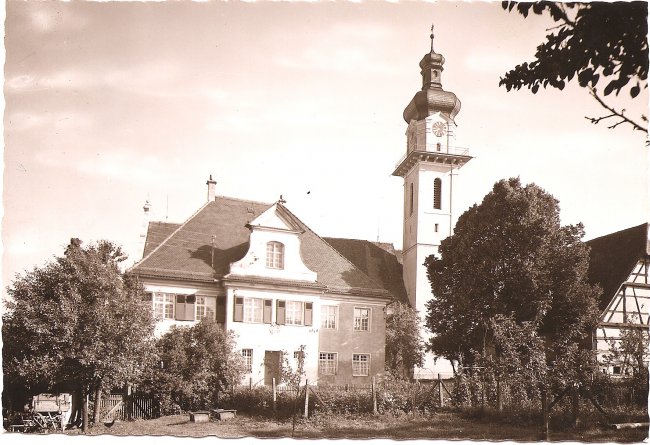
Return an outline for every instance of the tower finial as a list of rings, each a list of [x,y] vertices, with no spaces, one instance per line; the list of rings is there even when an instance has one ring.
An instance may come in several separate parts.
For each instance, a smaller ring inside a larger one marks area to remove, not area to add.
[[[431,53],[435,52],[434,51],[433,44],[434,36],[433,29],[434,31],[434,26],[432,23],[431,28],[431,32],[430,36],[431,42]]]

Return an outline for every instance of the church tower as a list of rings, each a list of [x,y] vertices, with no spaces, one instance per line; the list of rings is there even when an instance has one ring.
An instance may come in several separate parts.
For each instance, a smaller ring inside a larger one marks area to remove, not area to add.
[[[452,222],[453,177],[456,171],[471,159],[467,149],[456,146],[456,125],[454,120],[460,109],[460,101],[455,94],[442,89],[441,76],[445,59],[433,49],[433,35],[432,31],[430,52],[425,54],[419,65],[421,69],[422,87],[414,96],[403,112],[404,119],[408,125],[406,132],[406,153],[392,174],[404,178],[403,272],[404,283],[411,306],[417,309],[422,320],[426,315],[426,301],[434,298],[423,262],[427,257],[438,252],[441,240],[451,235]],[[415,378],[431,378],[435,372],[443,372],[430,356],[423,368],[416,370]]]

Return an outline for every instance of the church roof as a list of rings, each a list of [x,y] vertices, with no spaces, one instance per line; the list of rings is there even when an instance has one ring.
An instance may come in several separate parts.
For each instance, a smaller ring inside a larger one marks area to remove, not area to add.
[[[331,238],[325,237],[325,241],[333,247],[353,264],[391,293],[395,299],[405,304],[409,304],[403,280],[403,271],[401,251],[396,251],[391,243],[384,243],[353,239]]]
[[[650,255],[650,242],[648,238],[648,222],[641,225],[596,238],[586,242],[590,248],[589,281],[593,284],[599,284],[603,290],[599,303],[599,309],[604,310],[615,295],[622,283],[627,280],[637,262],[645,255]]]
[[[210,282],[229,273],[231,263],[243,258],[248,250],[250,231],[246,225],[274,205],[272,204],[222,197],[216,197],[214,201],[208,202],[186,221],[182,224],[150,223],[143,259],[130,269],[130,273],[152,277],[186,279]],[[379,281],[374,280],[311,230],[282,204],[277,204],[284,216],[290,218],[295,225],[301,228],[301,255],[306,266],[318,274],[318,283],[333,291],[348,292],[364,294],[371,293],[391,297]]]

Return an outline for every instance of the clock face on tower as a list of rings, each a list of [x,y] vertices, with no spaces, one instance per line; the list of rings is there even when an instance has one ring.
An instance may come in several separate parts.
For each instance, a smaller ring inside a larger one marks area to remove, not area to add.
[[[440,137],[444,135],[446,131],[445,124],[441,122],[434,122],[432,125],[432,132],[435,136]]]

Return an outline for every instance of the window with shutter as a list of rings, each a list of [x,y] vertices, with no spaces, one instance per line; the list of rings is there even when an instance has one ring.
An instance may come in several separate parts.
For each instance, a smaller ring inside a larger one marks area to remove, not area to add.
[[[272,300],[268,299],[263,301],[264,302],[263,322],[269,324],[272,322]]]
[[[175,319],[182,321],[194,321],[194,315],[196,298],[195,295],[177,295],[176,300]]]
[[[278,300],[277,302],[276,315],[276,323],[280,325],[284,325],[285,323],[286,303],[282,300]]]
[[[222,295],[216,298],[216,321],[219,323],[225,323],[226,321],[226,296]]]
[[[235,297],[234,314],[234,316],[233,321],[238,322],[242,322],[243,320],[244,306],[244,298],[242,297]]]
[[[205,318],[212,320],[215,320],[216,302],[214,297],[198,296],[196,298],[195,308],[196,320],[201,320]]]
[[[243,311],[244,309],[243,321],[250,323],[263,323],[263,310],[264,300],[257,298],[250,298],[246,297],[244,299],[244,303]]]
[[[304,314],[303,307],[303,303],[296,301],[287,301],[285,304],[285,325],[303,325],[303,318]]]
[[[175,319],[175,311],[176,299],[174,294],[170,294],[157,292],[153,294],[153,299],[154,315],[159,319]]]
[[[312,326],[313,322],[313,303],[309,302],[308,301],[305,305],[304,325],[307,326]]]

